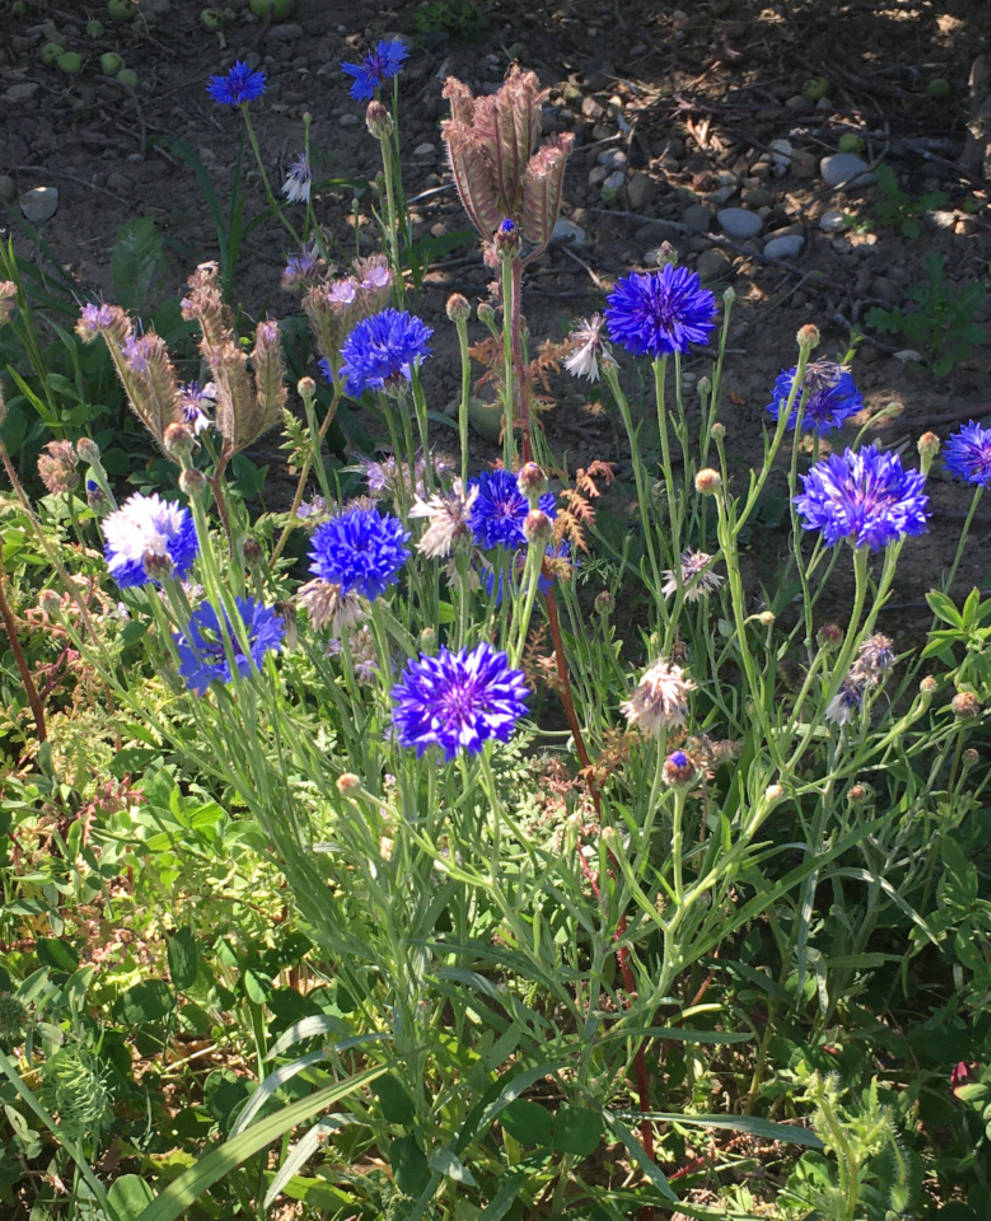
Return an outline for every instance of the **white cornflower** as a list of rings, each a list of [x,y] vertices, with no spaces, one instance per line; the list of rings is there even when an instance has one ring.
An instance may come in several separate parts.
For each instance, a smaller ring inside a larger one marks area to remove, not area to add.
[[[570,356],[564,362],[565,369],[575,377],[584,377],[593,383],[599,379],[599,358],[612,359],[599,336],[604,320],[598,312],[589,319],[584,320],[569,337],[573,350]]]
[[[308,163],[305,153],[301,153],[290,163],[287,176],[282,187],[282,192],[290,203],[309,201],[312,178],[312,172]]]
[[[681,556],[681,583],[684,589],[685,602],[692,602],[715,591],[722,583],[723,577],[706,568],[712,561],[712,555],[699,551],[685,550]],[[678,585],[676,575],[673,570],[665,570],[666,581],[662,587],[662,595],[667,597],[677,592]]]
[[[661,729],[671,729],[684,726],[687,715],[687,693],[695,688],[694,682],[686,677],[682,668],[660,659],[645,672],[631,699],[622,703],[619,707],[631,726],[637,726],[647,736],[656,736]]]
[[[449,493],[433,494],[427,501],[417,496],[409,513],[409,517],[425,517],[429,519],[429,526],[416,545],[419,552],[430,558],[450,556],[456,538],[469,532],[468,519],[479,490],[477,485],[471,486],[466,495],[461,478],[456,478]]]
[[[147,496],[136,492],[117,510],[107,516],[102,524],[108,570],[122,588],[144,584],[149,580],[148,563],[154,569],[156,577],[169,570],[179,579],[184,578],[196,555],[198,546],[194,523],[188,510],[176,502],[163,500],[156,492]]]

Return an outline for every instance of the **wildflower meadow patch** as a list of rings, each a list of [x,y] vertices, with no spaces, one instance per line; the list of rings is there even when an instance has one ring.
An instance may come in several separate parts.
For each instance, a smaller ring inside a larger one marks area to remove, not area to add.
[[[174,337],[114,302],[82,301],[75,330],[82,351],[104,351],[153,457],[113,474],[92,435],[57,434],[27,478],[4,447],[3,670],[20,693],[5,723],[3,936],[11,951],[0,973],[0,1069],[6,1118],[0,1198],[13,1215],[123,1221],[240,1217],[445,1219],[677,1217],[848,1221],[985,1216],[991,1105],[991,905],[987,892],[991,602],[950,589],[991,473],[991,434],[975,420],[897,450],[869,431],[853,365],[805,321],[751,424],[737,418],[725,383],[734,289],[718,293],[674,259],[621,276],[567,335],[531,335],[524,314],[530,277],[558,222],[572,137],[541,129],[546,90],[517,63],[494,91],[478,95],[448,75],[442,131],[455,186],[494,282],[484,302],[452,293],[444,317],[422,317],[398,137],[409,47],[389,38],[341,69],[383,161],[369,204],[382,249],[358,254],[320,213],[308,129],[277,195],[251,118],[266,105],[266,73],[241,60],[202,84],[225,122],[242,124],[273,230],[293,243],[280,282],[299,302],[289,317],[246,318],[215,261],[191,268]],[[900,555],[931,527],[934,473],[973,485],[972,507],[926,601],[932,621],[903,642],[890,611]],[[550,398],[581,392],[609,416],[616,444],[576,468],[544,425]],[[281,497],[246,490],[238,461],[261,440],[281,446],[290,478]],[[0,265],[0,325],[25,320],[23,271],[10,244]],[[469,433],[469,414],[486,394],[499,431],[489,453]],[[760,431],[764,461],[745,471],[732,459],[735,429]],[[437,401],[441,352],[455,354],[453,405]],[[759,516],[772,487],[784,506],[775,532]],[[774,552],[773,582],[753,559]]]

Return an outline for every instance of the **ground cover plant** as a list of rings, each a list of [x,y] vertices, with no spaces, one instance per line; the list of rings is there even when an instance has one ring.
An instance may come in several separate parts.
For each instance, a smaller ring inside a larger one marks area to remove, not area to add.
[[[249,321],[230,299],[232,267],[209,261],[190,271],[178,318],[141,319],[139,301],[82,301],[71,332],[33,305],[31,275],[7,248],[0,316],[25,353],[12,387],[53,432],[30,479],[0,450],[10,488],[3,501],[5,959],[0,1009],[5,1141],[0,1181],[5,1206],[32,1217],[511,1217],[981,1217],[989,1166],[987,800],[988,601],[949,596],[991,468],[991,432],[975,419],[900,453],[867,436],[869,418],[847,446],[838,431],[865,410],[853,367],[804,322],[766,395],[759,464],[742,473],[731,460],[737,422],[725,386],[733,287],[717,294],[664,251],[656,269],[623,274],[570,334],[532,335],[526,323],[527,278],[555,230],[571,138],[540,133],[544,95],[534,74],[515,64],[498,91],[480,95],[448,76],[443,134],[460,200],[493,280],[485,301],[451,294],[443,317],[420,317],[418,281],[426,256],[413,242],[399,149],[405,43],[384,38],[342,66],[383,166],[369,196],[381,247],[364,254],[313,209],[306,129],[283,184],[270,181],[252,117],[266,103],[266,73],[240,60],[203,83],[227,123],[243,125],[270,219],[298,245],[283,274],[300,298],[293,316]],[[932,626],[901,654],[881,627],[901,558],[928,529],[934,470],[971,490],[971,510],[927,597]],[[623,464],[596,457],[573,469],[543,427],[557,373],[587,384],[626,436]],[[144,440],[93,439],[80,410],[110,368]],[[281,504],[268,500],[246,452],[276,429],[295,483]],[[428,395],[434,348],[445,326],[455,332],[459,393],[450,415]],[[779,490],[773,580],[751,562]],[[500,455],[479,462],[469,418],[486,419]],[[43,375],[48,351],[69,352],[77,376],[53,383]],[[683,364],[702,348],[712,356],[704,377],[687,379]],[[196,352],[201,376],[179,380]]]

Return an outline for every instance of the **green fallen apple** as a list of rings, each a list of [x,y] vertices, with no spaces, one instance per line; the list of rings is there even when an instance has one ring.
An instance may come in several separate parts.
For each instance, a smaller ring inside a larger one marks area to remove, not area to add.
[[[138,77],[136,72],[132,69],[124,67],[117,74],[116,78],[118,82],[130,88],[135,88],[138,83]]]
[[[109,15],[112,20],[116,22],[127,22],[132,21],[137,11],[137,6],[134,0],[108,0],[107,9]]]
[[[260,18],[270,17],[276,22],[285,20],[293,10],[295,0],[249,0],[250,8],[253,14]]]
[[[42,48],[40,54],[41,61],[47,67],[55,66],[59,58],[64,52],[64,47],[58,43],[48,42]]]
[[[205,29],[211,32],[221,30],[225,22],[225,16],[223,10],[216,8],[204,8],[200,14],[200,20]]]
[[[87,36],[93,39],[98,39],[102,38],[105,32],[105,28],[102,22],[95,18],[88,21],[86,27]]]
[[[118,53],[110,51],[101,55],[100,62],[101,71],[105,76],[116,77],[124,66],[124,60]]]
[[[58,57],[57,62],[58,69],[68,75],[76,75],[82,70],[83,62],[82,56],[76,52],[65,52]]]

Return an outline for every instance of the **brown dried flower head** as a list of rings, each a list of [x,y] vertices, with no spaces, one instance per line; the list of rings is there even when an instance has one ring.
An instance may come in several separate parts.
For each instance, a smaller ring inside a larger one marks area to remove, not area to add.
[[[447,145],[452,171],[465,211],[483,239],[490,242],[503,220],[513,220],[521,230],[524,239],[534,247],[527,258],[533,257],[547,245],[559,211],[565,165],[574,139],[570,133],[557,134],[539,148],[541,106],[549,91],[540,91],[536,75],[514,64],[503,86],[493,95],[474,98],[467,86],[453,77],[448,77],[442,95],[451,102],[451,118],[442,124],[442,135]]]

